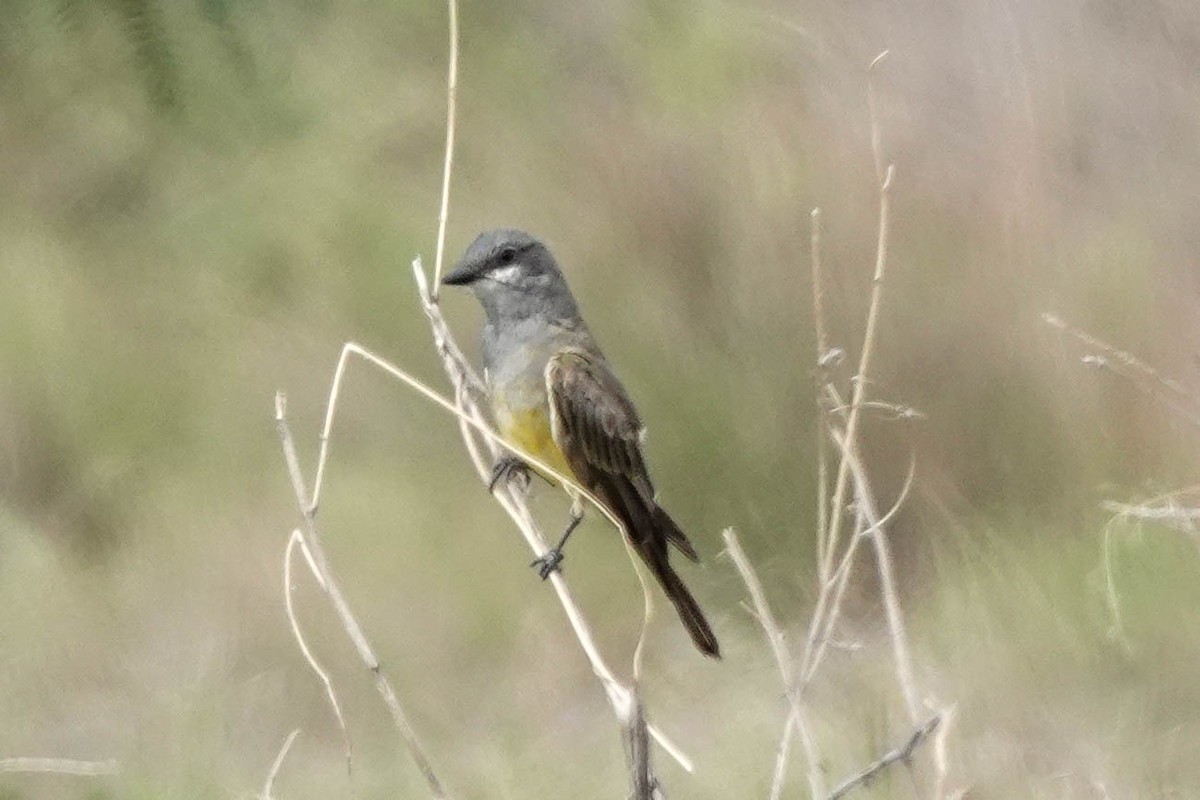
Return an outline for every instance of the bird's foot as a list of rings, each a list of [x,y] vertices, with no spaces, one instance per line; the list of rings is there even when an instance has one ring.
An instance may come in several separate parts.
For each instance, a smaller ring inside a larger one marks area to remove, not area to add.
[[[548,579],[551,574],[561,570],[560,565],[565,558],[564,554],[560,548],[555,547],[550,549],[544,554],[530,563],[530,567],[536,567],[540,577],[544,580]]]
[[[511,455],[505,455],[498,459],[495,464],[490,477],[488,487],[489,492],[493,492],[502,481],[506,483],[515,477],[519,476],[521,489],[528,488],[530,481],[530,468],[523,460]]]

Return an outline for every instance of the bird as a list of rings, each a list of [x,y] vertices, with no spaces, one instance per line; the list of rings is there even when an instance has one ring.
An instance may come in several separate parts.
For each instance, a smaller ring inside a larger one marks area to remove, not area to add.
[[[700,557],[686,534],[658,502],[642,451],[644,428],[634,404],[584,320],[563,273],[547,246],[524,231],[506,228],[479,233],[450,272],[442,277],[442,285],[468,287],[483,306],[482,361],[493,420],[504,439],[586,488],[622,526],[623,533],[664,590],[699,652],[720,659],[719,642],[699,605],[669,561],[670,546],[695,563]],[[566,541],[583,518],[582,499],[568,488],[573,498],[570,519],[557,545],[534,562],[544,580],[560,566]],[[489,489],[519,473],[529,474],[529,465],[511,453],[497,459]]]

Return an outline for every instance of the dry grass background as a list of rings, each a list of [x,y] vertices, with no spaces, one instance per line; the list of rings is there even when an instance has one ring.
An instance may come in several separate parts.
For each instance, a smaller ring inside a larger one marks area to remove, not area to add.
[[[773,665],[728,562],[715,559],[723,526],[736,524],[782,621],[798,637],[813,596],[814,442],[807,228],[809,208],[823,207],[834,343],[855,343],[874,246],[875,193],[865,97],[866,65],[885,46],[893,52],[878,82],[886,151],[897,162],[890,297],[882,323],[876,394],[924,411],[924,421],[868,425],[869,456],[885,496],[901,482],[911,447],[920,459],[915,497],[893,535],[920,679],[959,705],[952,774],[976,798],[1199,797],[1200,559],[1190,542],[1165,529],[1120,527],[1115,562],[1129,647],[1112,640],[1101,563],[1105,498],[1134,499],[1194,482],[1196,433],[1119,379],[1081,367],[1078,348],[1039,322],[1047,309],[1130,350],[1195,389],[1200,229],[1200,10],[1191,2],[878,2],[559,4],[464,4],[458,152],[449,251],[454,254],[482,227],[514,223],[546,237],[566,266],[586,312],[650,421],[649,454],[666,503],[691,531],[709,565],[689,574],[729,653],[720,665],[704,662],[664,614],[645,668],[650,710],[701,765],[695,778],[659,763],[672,797],[764,796],[784,707]],[[314,444],[328,378],[342,340],[356,338],[436,383],[441,378],[406,265],[414,253],[432,254],[441,165],[445,8],[433,2],[9,0],[0,13],[0,658],[0,754],[121,759],[116,778],[0,775],[0,798],[227,798],[255,792],[287,732],[304,729],[275,787],[278,798],[347,796],[339,735],[286,630],[277,565],[295,514],[273,427],[271,396],[284,387],[301,444]],[[526,551],[471,476],[449,419],[365,368],[352,374],[322,511],[328,548],[443,776],[460,797],[601,797],[624,791],[619,740],[555,604],[525,565]],[[811,701],[832,781],[894,744],[903,729],[870,587],[864,586],[841,636],[861,648],[838,651]],[[359,758],[358,797],[424,796],[365,679],[316,593],[300,591],[311,639],[342,683]],[[629,654],[640,615],[640,593],[617,538],[593,519],[573,544],[568,571],[610,651]],[[464,342],[472,342],[478,314],[464,297],[444,302]],[[910,796],[902,770],[869,789],[874,798]],[[557,515],[563,503],[543,491],[538,506]]]

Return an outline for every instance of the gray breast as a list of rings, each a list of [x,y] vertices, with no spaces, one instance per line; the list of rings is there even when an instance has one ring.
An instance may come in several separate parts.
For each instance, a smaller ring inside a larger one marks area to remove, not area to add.
[[[490,324],[483,326],[482,359],[488,376],[489,390],[504,395],[506,405],[513,408],[525,408],[546,404],[545,369],[550,358],[564,347],[578,347],[591,351],[596,350],[595,343],[583,325],[569,327],[534,319],[528,319],[504,325],[502,330]]]

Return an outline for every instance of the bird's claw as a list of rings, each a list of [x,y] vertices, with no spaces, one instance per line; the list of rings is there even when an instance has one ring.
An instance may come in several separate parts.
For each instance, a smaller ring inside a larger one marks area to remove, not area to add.
[[[551,548],[547,552],[530,563],[530,567],[536,567],[540,577],[544,580],[548,579],[551,574],[561,570],[560,565],[565,557],[560,548]]]
[[[492,493],[501,481],[507,481],[517,475],[521,476],[523,486],[528,487],[530,480],[530,470],[528,465],[520,459],[509,455],[500,458],[496,461],[489,479],[488,491]]]

